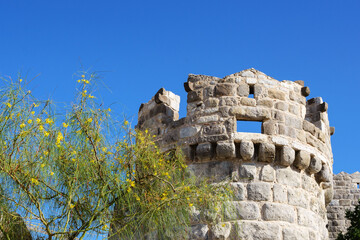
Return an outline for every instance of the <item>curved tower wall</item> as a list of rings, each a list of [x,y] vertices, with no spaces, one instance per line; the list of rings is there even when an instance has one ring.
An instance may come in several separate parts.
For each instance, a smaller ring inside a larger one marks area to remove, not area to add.
[[[221,78],[199,75],[190,75],[184,85],[187,94],[187,117],[178,120],[180,97],[161,88],[148,103],[141,105],[138,116],[138,129],[147,129],[156,136],[159,146],[165,151],[181,146],[184,151],[189,167],[196,176],[204,176],[212,178],[217,182],[231,178],[231,185],[235,192],[235,200],[231,202],[232,210],[225,214],[225,222],[217,225],[207,225],[201,222],[194,222],[191,233],[192,239],[271,239],[275,240],[292,239],[328,239],[326,205],[332,200],[332,167],[333,161],[330,138],[334,130],[329,124],[327,111],[328,105],[319,97],[306,100],[311,91],[304,85],[303,81],[278,81],[254,69],[250,69]],[[261,133],[245,133],[237,131],[237,121],[257,121],[262,123]]]

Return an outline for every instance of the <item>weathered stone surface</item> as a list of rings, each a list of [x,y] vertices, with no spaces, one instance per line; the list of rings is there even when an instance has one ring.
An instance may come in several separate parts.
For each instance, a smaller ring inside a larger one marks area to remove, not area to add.
[[[310,163],[311,157],[309,153],[305,151],[298,151],[296,154],[294,163],[292,164],[296,167],[301,170],[304,169],[308,168],[308,167]]]
[[[264,122],[263,123],[262,127],[263,129],[263,133],[269,135],[275,135],[277,132],[277,125],[276,121],[269,120]]]
[[[211,143],[202,143],[198,145],[196,149],[196,157],[201,159],[208,160],[212,157],[212,147]]]
[[[310,91],[309,87],[305,87],[301,88],[301,91],[302,95],[306,97],[310,95]]]
[[[258,160],[262,162],[273,162],[275,158],[275,145],[270,143],[261,143],[259,147],[259,153]]]
[[[285,93],[279,90],[273,89],[269,89],[268,92],[270,98],[278,99],[281,100],[285,100]]]
[[[275,179],[275,172],[274,168],[269,165],[266,165],[262,167],[260,174],[260,180],[267,182],[273,182]]]
[[[231,189],[233,192],[233,199],[239,201],[241,201],[245,199],[246,195],[246,189],[243,184],[244,183],[236,182],[232,182],[234,183],[230,183]]]
[[[276,172],[277,182],[286,185],[296,187],[300,187],[301,180],[300,175],[300,174],[294,171],[289,167],[287,168],[281,168],[276,170]]]
[[[238,88],[237,89],[237,94],[241,97],[248,97],[249,95],[249,85],[247,84],[239,84]]]
[[[260,219],[260,210],[258,204],[255,202],[234,201],[233,201],[232,202],[228,202],[225,206],[225,211],[224,213],[225,221],[240,220],[253,220]]]
[[[244,161],[249,161],[253,158],[254,154],[254,145],[252,141],[242,141],[240,144],[240,155]]]
[[[213,107],[217,107],[219,104],[219,99],[215,98],[209,98],[204,101],[205,106],[209,108]]]
[[[226,159],[230,158],[234,158],[235,156],[235,146],[234,142],[230,141],[232,142],[217,142],[216,151],[217,156],[220,158],[226,158]]]
[[[278,224],[274,223],[265,222],[251,221],[237,221],[233,227],[234,230],[236,230],[232,235],[236,236],[235,237],[231,239],[262,240],[280,240],[281,234],[280,227]]]
[[[282,146],[280,150],[280,164],[283,166],[288,166],[292,165],[295,159],[295,150],[292,148],[288,146]]]
[[[294,207],[288,206],[290,205],[275,203],[265,203],[263,206],[262,210],[263,214],[263,219],[267,221],[285,221],[290,223],[294,223],[295,222],[296,212],[295,213]]]
[[[251,98],[241,98],[241,99],[240,103],[245,106],[256,106],[256,100]]]
[[[207,225],[205,224],[197,224],[199,225],[192,226],[190,230],[190,234],[189,238],[195,240],[207,240],[208,238],[208,233],[209,229]]]
[[[330,169],[327,164],[323,164],[320,172],[316,173],[315,176],[317,181],[320,182],[330,182],[332,179],[332,175]]]
[[[282,232],[283,234],[283,240],[308,240],[309,238],[309,233],[308,229],[304,228],[284,227]],[[317,240],[312,238],[309,240]]]
[[[231,223],[219,223],[212,226],[211,231],[211,239],[214,240],[227,240],[231,232]]]
[[[215,86],[215,96],[231,96],[235,95],[236,91],[236,86],[232,84],[222,83],[220,83]]]
[[[203,98],[203,93],[202,89],[198,90],[197,90],[189,92],[187,96],[187,102],[189,103],[197,101],[201,101]]]
[[[275,108],[283,111],[287,111],[288,109],[288,104],[285,102],[282,101],[275,103]]]
[[[269,201],[272,197],[271,185],[269,183],[257,182],[252,182],[247,185],[248,200],[259,201]]]
[[[302,208],[307,208],[309,204],[309,199],[307,193],[303,190],[299,188],[290,188],[292,187],[288,188],[288,202],[290,205],[304,207]]]
[[[180,138],[192,137],[193,136],[197,134],[200,130],[200,126],[189,126],[187,127],[181,128],[180,131]]]
[[[286,186],[279,184],[274,184],[273,187],[273,200],[274,202],[287,203],[287,190]]]
[[[316,157],[312,157],[310,161],[310,164],[307,170],[310,174],[316,173],[320,171],[322,169],[322,165],[321,160]]]
[[[240,180],[252,180],[256,178],[256,166],[252,164],[244,164],[240,166],[239,174]]]

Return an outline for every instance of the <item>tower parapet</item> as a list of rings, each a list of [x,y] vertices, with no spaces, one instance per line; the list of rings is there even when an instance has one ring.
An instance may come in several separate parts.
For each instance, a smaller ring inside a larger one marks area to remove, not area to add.
[[[192,234],[197,234],[196,239],[324,239],[328,239],[326,205],[332,200],[332,166],[333,160],[330,137],[335,130],[329,126],[327,111],[329,105],[320,98],[305,99],[310,93],[309,88],[304,86],[304,81],[278,81],[253,68],[221,78],[191,74],[183,85],[187,93],[187,117],[178,120],[178,114],[180,98],[174,94],[162,89],[147,103],[142,105],[139,110],[138,129],[147,129],[157,136],[156,140],[163,151],[171,150],[178,146],[183,148],[189,167],[194,174],[212,178],[216,181],[231,179],[231,185],[235,192],[235,199],[231,203],[233,211],[226,214],[224,224],[208,225],[198,221],[192,228]],[[261,133],[245,133],[237,131],[237,121],[257,121],[262,123]]]

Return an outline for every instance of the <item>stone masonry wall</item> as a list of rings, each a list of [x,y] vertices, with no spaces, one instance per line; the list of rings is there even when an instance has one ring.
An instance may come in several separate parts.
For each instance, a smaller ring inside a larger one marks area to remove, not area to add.
[[[354,210],[356,204],[357,205],[360,198],[360,191],[359,187],[360,183],[360,173],[356,172],[352,174],[342,172],[333,176],[334,190],[334,199],[332,200],[327,208],[327,216],[329,220],[328,228],[329,232],[329,240],[335,240],[338,234],[341,232],[345,233],[347,228],[350,226],[350,221],[345,218],[345,214],[346,210]]]
[[[189,169],[197,176],[212,177],[216,183],[226,179],[231,179],[231,186],[235,191],[235,200],[229,203],[229,210],[225,215],[225,222],[217,225],[208,225],[199,220],[195,221],[190,232],[190,239],[267,239],[276,240],[297,239],[301,240],[318,239],[328,239],[326,205],[331,201],[333,192],[332,179],[332,167],[333,161],[330,138],[335,129],[329,126],[327,111],[328,105],[319,98],[305,99],[310,93],[309,88],[304,86],[304,82],[278,81],[254,69],[250,69],[221,78],[199,75],[190,75],[184,85],[187,92],[187,117],[180,119],[178,113],[180,98],[174,94],[162,89],[147,103],[140,105],[137,128],[146,129],[158,136],[157,141],[162,150],[166,151],[181,145],[187,158]],[[237,121],[262,121],[262,134],[237,132]]]

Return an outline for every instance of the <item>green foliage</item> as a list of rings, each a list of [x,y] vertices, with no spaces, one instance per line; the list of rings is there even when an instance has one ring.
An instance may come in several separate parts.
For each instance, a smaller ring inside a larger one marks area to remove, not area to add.
[[[40,101],[35,99],[20,77],[15,81],[4,79],[4,85],[0,92],[0,212],[5,216],[19,214],[27,223],[39,225],[41,232],[36,234],[39,239],[83,239],[89,231],[104,234],[108,232],[111,223],[112,227],[111,235],[117,234],[123,237],[141,239],[146,234],[153,233],[170,238],[180,238],[187,234],[186,229],[190,222],[190,212],[193,207],[218,212],[217,204],[228,200],[231,191],[223,185],[216,185],[190,178],[180,150],[166,153],[160,151],[147,131],[143,132],[130,129],[128,120],[118,121],[111,117],[111,108],[104,108],[102,104],[97,102],[93,94],[95,75],[84,73],[80,75],[77,98],[65,116],[59,115],[50,101]],[[13,230],[6,228],[7,222],[1,220],[0,229],[6,237],[11,235]]]
[[[348,210],[346,213],[346,218],[351,221],[351,223],[350,228],[349,226],[345,235],[341,233],[338,235],[337,240],[356,240],[360,239],[360,199],[358,203],[355,207],[354,211],[352,211]]]

